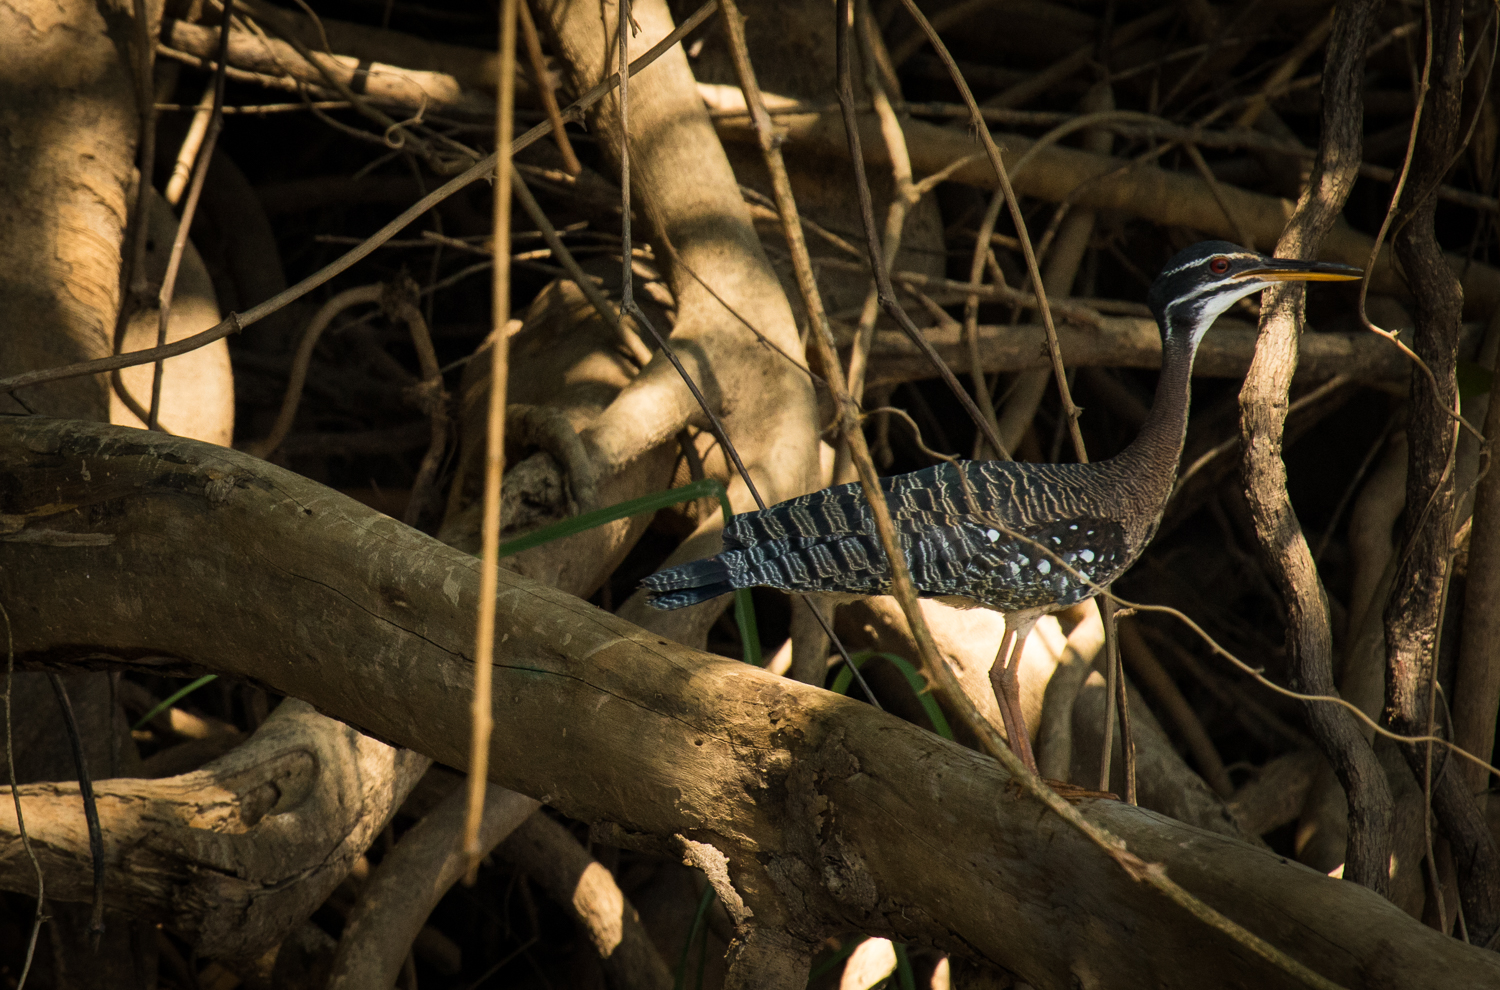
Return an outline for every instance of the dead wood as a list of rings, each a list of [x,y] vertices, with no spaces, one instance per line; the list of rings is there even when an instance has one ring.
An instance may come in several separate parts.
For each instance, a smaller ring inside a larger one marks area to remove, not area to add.
[[[1274,247],[1294,209],[1293,202],[1218,183],[1220,195],[1237,222],[1231,224],[1207,183],[1198,175],[1165,170],[1150,164],[1138,164],[1056,144],[1039,149],[1029,165],[1013,177],[1017,193],[1053,202],[1067,202],[1099,210],[1118,210],[1162,225],[1187,227],[1214,237],[1236,240],[1241,224],[1260,250]],[[914,174],[931,174],[973,154],[975,145],[966,133],[915,120],[905,128]],[[838,157],[845,142],[837,112],[777,114],[776,124],[785,130],[788,147],[804,144],[807,150]],[[1449,268],[1462,273],[1466,301],[1475,315],[1485,316],[1500,304],[1500,269],[1445,254]],[[1349,227],[1337,224],[1323,241],[1319,257],[1363,266],[1368,262],[1373,239]],[[871,167],[889,166],[873,113],[859,114],[863,155]],[[1373,269],[1372,292],[1403,293],[1388,249],[1383,249]],[[962,165],[952,175],[953,181],[993,190],[996,179],[987,161]],[[749,142],[755,139],[747,117],[719,115],[714,121],[725,141]],[[1009,168],[1032,149],[1035,140],[1014,134],[995,134]],[[745,111],[740,94],[723,87],[710,91],[704,93],[717,111]]]
[[[670,341],[686,368],[717,409],[764,499],[774,503],[819,485],[816,405],[808,372],[782,355],[798,355],[802,349],[792,311],[760,244],[729,163],[717,141],[681,46],[672,48],[631,82],[630,148],[633,203],[643,216],[677,309]],[[647,454],[658,455],[690,421],[700,426],[697,404],[669,362],[658,357],[621,391],[598,421],[580,433],[607,487],[609,475]],[[575,91],[586,90],[612,69],[611,40],[594,5],[576,0],[552,0],[538,12],[542,28],[553,36]],[[724,602],[673,613],[650,613],[638,596],[623,606],[622,614],[686,642],[701,643]],[[675,26],[663,1],[634,4],[631,18],[640,31],[628,40],[631,50],[643,52]],[[607,157],[622,141],[614,95],[599,102],[589,123]],[[692,559],[717,549],[721,521],[710,516],[668,562]],[[742,480],[728,480],[730,502],[738,512],[755,505]],[[595,560],[609,556],[598,546]],[[762,336],[783,354],[761,342]]]
[[[1068,826],[1008,791],[1004,775],[990,761],[872,709],[735,663],[687,650],[523,577],[502,574],[500,618],[507,645],[496,665],[492,778],[587,822],[614,822],[627,832],[687,837],[721,856],[717,891],[759,925],[809,940],[850,928],[969,953],[1004,966],[1039,987],[1063,986],[1092,972],[1170,987],[1230,983],[1272,987],[1287,981],[1162,905]],[[206,664],[308,699],[337,717],[458,767],[464,763],[470,637],[477,561],[289,472],[221,448],[90,424],[23,420],[0,429],[7,513],[24,527],[0,544],[0,596],[28,605],[14,613],[17,656],[26,663],[99,664],[104,656],[188,668]],[[1328,880],[1259,850],[1111,802],[1085,802],[1085,811],[1210,904],[1337,981],[1382,981],[1408,987],[1478,985],[1500,978],[1496,957],[1446,939],[1357,887]],[[150,621],[132,595],[153,583],[179,588],[189,573],[198,594],[173,624]],[[291,636],[269,634],[263,616],[317,614]],[[56,866],[59,887],[81,892],[82,869]],[[25,888],[24,870],[11,866],[3,883]],[[941,835],[941,844],[909,841],[918,835]],[[938,850],[965,849],[961,862]]]
[[[1295,820],[1302,810],[1304,801],[1313,783],[1317,770],[1325,765],[1320,755],[1313,750],[1301,750],[1288,753],[1267,763],[1252,780],[1237,790],[1228,804],[1229,809],[1244,830],[1252,834],[1261,835]]]
[[[295,92],[298,83],[308,85],[325,98],[338,96],[329,84],[329,76],[347,85],[360,85],[371,102],[403,109],[425,106],[434,111],[485,116],[493,116],[494,98],[464,91],[451,75],[367,62],[354,56],[313,53],[310,60],[285,41],[259,36],[248,31],[230,30],[228,62],[236,68],[272,79],[285,78]],[[163,24],[162,37],[169,52],[183,52],[209,64],[216,57],[219,29],[170,19]],[[328,87],[326,94],[319,87]]]
[[[623,895],[611,873],[592,856],[564,826],[540,812],[524,821],[497,851],[546,892],[551,899],[569,913],[586,934],[600,958],[610,985],[625,990],[668,990],[673,984],[671,973],[645,931],[634,906]]]
[[[1432,374],[1414,370],[1408,436],[1410,453],[1401,554],[1384,615],[1387,656],[1386,709],[1392,727],[1406,735],[1428,734],[1436,724],[1434,688],[1438,633],[1455,543],[1455,496],[1453,462],[1458,428],[1453,419],[1458,397],[1456,373],[1458,329],[1466,293],[1444,257],[1434,229],[1435,187],[1462,141],[1463,47],[1463,4],[1440,0],[1432,5],[1429,21],[1432,86],[1426,95],[1408,181],[1398,214],[1401,224],[1394,237],[1397,254],[1413,285],[1416,325],[1413,347]],[[1431,792],[1433,810],[1453,849],[1465,919],[1471,939],[1484,946],[1500,934],[1500,850],[1460,772],[1440,773],[1432,747],[1406,747],[1404,754],[1418,780]]]
[[[431,762],[426,757],[387,746],[322,716],[298,701],[286,701],[245,746],[192,773],[161,780],[117,779],[95,781],[108,861],[106,904],[132,915],[163,923],[190,940],[204,956],[239,958],[254,957],[284,940],[338,885]],[[90,895],[89,852],[75,783],[36,783],[20,788],[27,827],[48,876],[48,896],[63,901],[87,901]],[[30,869],[17,838],[14,809],[8,799],[0,804],[0,869],[7,889],[28,891]]]
[[[456,785],[443,800],[406,833],[366,881],[344,925],[327,990],[368,990],[394,987],[403,966],[434,907],[452,885],[462,877],[469,863],[461,847],[466,789]],[[539,808],[537,801],[492,785],[486,791],[480,841],[484,856],[510,835]]]
[[[1311,383],[1346,374],[1358,381],[1398,381],[1407,375],[1411,364],[1391,342],[1368,333],[1303,333],[1296,341],[1296,381]],[[1102,317],[1096,330],[1061,325],[1056,329],[1066,363],[1071,367],[1160,368],[1160,333],[1153,320],[1130,317]],[[1044,329],[1035,323],[1015,326],[978,326],[977,333],[981,363],[986,372],[1013,372],[1047,366]],[[1197,377],[1241,378],[1249,368],[1256,348],[1257,332],[1235,319],[1222,319],[1204,339],[1192,370]],[[868,382],[883,385],[932,378],[935,374],[916,348],[898,332],[878,332],[872,347]],[[930,327],[925,332],[943,359],[960,368],[967,363],[967,352],[956,325]],[[1477,346],[1479,325],[1465,339],[1469,346]]]
[[[95,4],[65,0],[44,17],[30,18],[23,9],[8,7],[0,17],[1,104],[9,137],[0,150],[0,307],[16,325],[47,331],[0,334],[0,366],[9,374],[110,355],[119,301],[121,245],[131,192],[138,120],[130,68],[118,55],[129,45],[132,27],[128,19],[111,17]],[[109,385],[102,375],[19,391],[24,407],[13,398],[5,398],[6,412],[33,410],[47,414],[108,420]]]
[[[1303,331],[1305,287],[1288,283],[1267,291],[1261,315],[1261,338],[1240,396],[1244,486],[1259,547],[1286,609],[1290,681],[1294,689],[1307,694],[1336,695],[1332,630],[1325,591],[1303,531],[1290,503],[1282,445],[1289,390],[1297,359],[1297,342]],[[1276,244],[1279,257],[1318,257],[1347,199],[1357,173],[1361,144],[1361,96],[1358,83],[1377,4],[1371,0],[1344,0],[1335,8],[1323,94],[1323,130],[1319,155],[1296,210]],[[1307,701],[1302,709],[1315,738],[1347,794],[1349,809],[1345,878],[1383,894],[1389,889],[1392,800],[1384,773],[1358,722],[1345,708]]]

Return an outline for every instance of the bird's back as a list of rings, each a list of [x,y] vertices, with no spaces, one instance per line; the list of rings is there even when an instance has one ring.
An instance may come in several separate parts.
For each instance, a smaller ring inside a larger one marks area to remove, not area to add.
[[[1004,611],[1067,606],[1090,596],[1129,564],[1124,527],[1099,510],[1098,474],[1078,465],[1048,465],[990,461],[947,464],[881,480],[903,552],[921,596],[981,604]],[[768,586],[786,590],[870,595],[888,593],[891,578],[871,512],[858,483],[828,488],[735,518],[724,530],[724,551],[716,557],[660,572],[645,581],[657,607],[675,608],[741,587]]]

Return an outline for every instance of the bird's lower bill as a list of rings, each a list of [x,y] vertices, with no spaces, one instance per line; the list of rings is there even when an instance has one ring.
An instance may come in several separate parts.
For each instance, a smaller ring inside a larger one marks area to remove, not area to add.
[[[1313,268],[1264,268],[1240,273],[1240,278],[1271,282],[1280,281],[1335,281],[1358,280],[1363,276],[1362,270],[1351,266],[1329,264],[1325,267]]]

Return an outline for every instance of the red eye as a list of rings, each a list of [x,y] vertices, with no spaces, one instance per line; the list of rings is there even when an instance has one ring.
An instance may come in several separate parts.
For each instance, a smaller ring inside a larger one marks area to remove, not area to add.
[[[1211,259],[1208,266],[1211,272],[1217,275],[1225,274],[1230,269],[1230,263],[1227,258],[1220,256]]]

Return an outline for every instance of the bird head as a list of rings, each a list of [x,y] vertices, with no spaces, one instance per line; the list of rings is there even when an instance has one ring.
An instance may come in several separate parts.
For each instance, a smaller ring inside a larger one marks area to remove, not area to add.
[[[1214,320],[1237,300],[1282,281],[1339,281],[1360,279],[1363,269],[1338,263],[1279,259],[1248,250],[1228,241],[1205,241],[1186,247],[1167,262],[1150,288],[1147,300],[1160,325],[1164,343],[1179,339],[1195,347]]]

